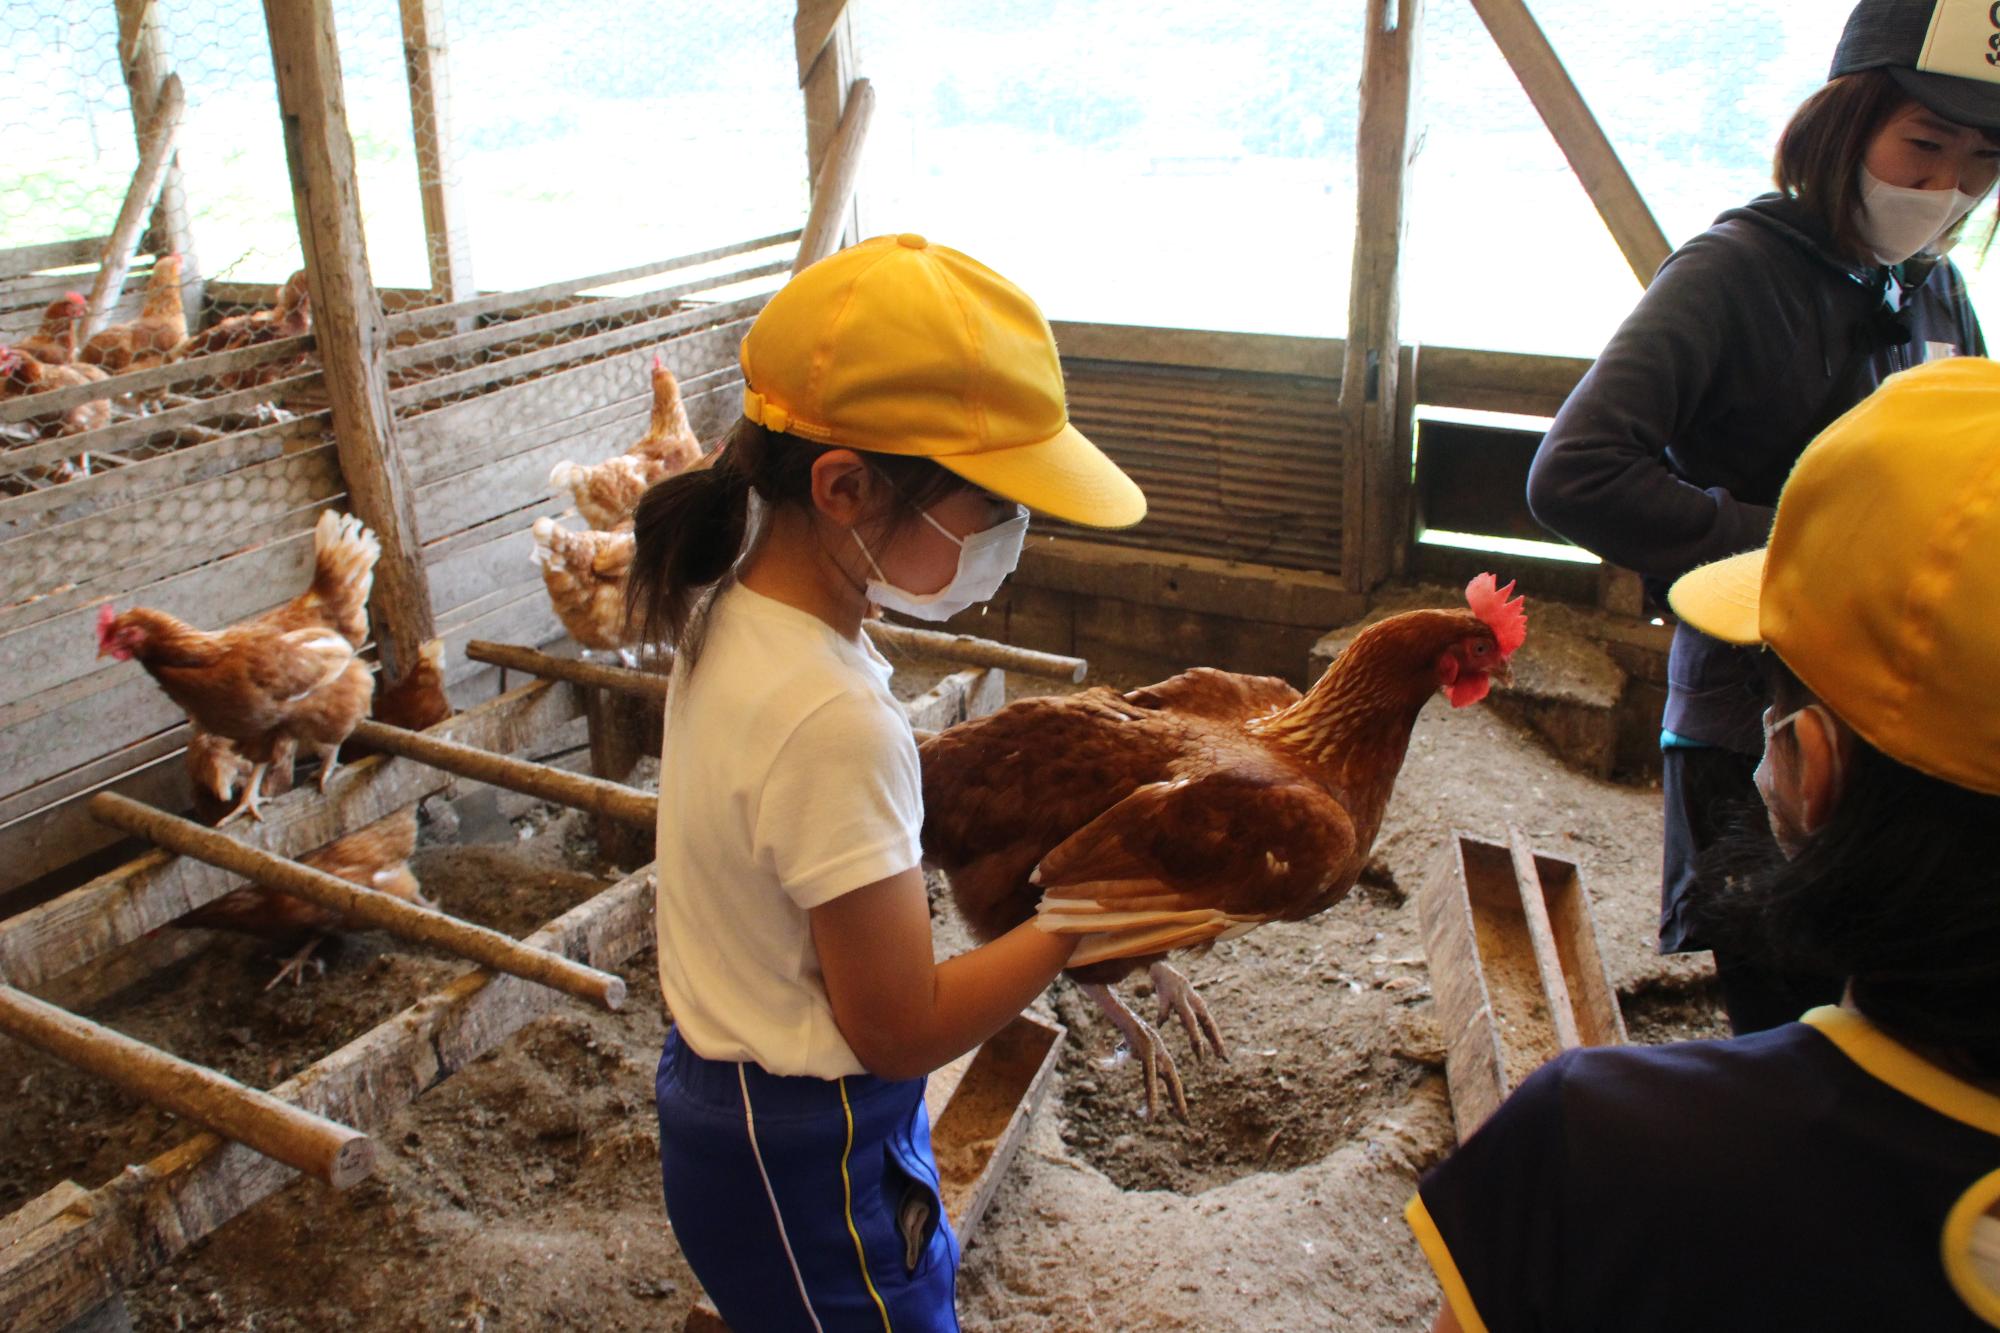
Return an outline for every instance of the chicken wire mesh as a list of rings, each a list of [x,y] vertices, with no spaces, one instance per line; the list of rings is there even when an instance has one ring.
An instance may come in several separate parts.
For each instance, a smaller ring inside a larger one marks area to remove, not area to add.
[[[630,350],[725,319],[781,280],[809,196],[789,2],[720,9],[683,2],[649,5],[642,18],[606,0],[533,0],[498,10],[459,0],[336,0],[334,12],[368,258],[395,345],[388,355],[393,404],[400,416]],[[0,345],[45,353],[0,362],[0,495],[27,493],[325,406],[324,392],[290,336],[310,330],[309,302],[287,302],[284,284],[302,262],[262,4],[254,0],[28,0],[0,9],[0,114],[22,134],[0,170]],[[89,389],[98,377],[83,368],[43,372],[66,316],[50,307],[71,290],[90,291],[136,167],[152,98],[135,118],[131,86],[156,89],[173,74],[186,94],[172,163],[116,304],[83,324],[79,350],[104,324],[137,321],[160,255],[179,256],[183,347],[148,326],[149,354],[101,367],[116,374],[280,341],[287,356],[204,376],[164,370],[140,385]],[[646,403],[643,369],[620,385],[578,384],[572,412]],[[14,400],[53,388],[59,396],[31,406]]]

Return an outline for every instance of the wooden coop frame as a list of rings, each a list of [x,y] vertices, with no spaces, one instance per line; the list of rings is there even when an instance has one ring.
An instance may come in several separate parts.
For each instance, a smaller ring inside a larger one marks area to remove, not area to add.
[[[163,845],[0,922],[0,983],[78,1008],[179,956],[149,932],[241,883],[205,855],[261,875],[287,877],[291,858],[451,786],[449,771],[591,810],[616,861],[644,865],[650,800],[620,787],[665,688],[660,677],[543,653],[563,635],[520,548],[528,525],[566,509],[541,482],[555,460],[597,461],[621,449],[645,413],[641,368],[656,353],[677,373],[697,432],[711,439],[740,409],[735,346],[766,297],[713,297],[732,285],[791,272],[858,234],[857,194],[874,95],[857,59],[849,0],[799,0],[793,25],[813,206],[798,229],[516,292],[482,292],[475,283],[450,169],[449,73],[436,0],[400,0],[431,283],[426,291],[377,291],[364,249],[330,0],[266,0],[265,10],[316,325],[309,335],[0,405],[0,427],[116,394],[166,392],[199,378],[274,368],[311,349],[321,364],[270,383],[8,452],[11,466],[111,455],[167,431],[186,436],[175,450],[1,501],[0,637],[13,684],[0,706],[0,899],[136,832]],[[1422,0],[1368,0],[1362,79],[1357,223],[1347,337],[1304,338],[1057,323],[1075,420],[1162,498],[1196,495],[1186,462],[1239,428],[1232,403],[1282,403],[1258,453],[1284,463],[1231,478],[1253,497],[1291,489],[1301,463],[1338,519],[1331,541],[1266,558],[1230,557],[1217,520],[1192,503],[1161,505],[1166,521],[1125,537],[1066,530],[1033,545],[989,617],[961,622],[1005,644],[879,626],[880,637],[973,663],[910,707],[913,726],[931,730],[997,706],[1001,668],[1076,676],[1082,655],[1177,669],[1192,659],[1295,676],[1318,635],[1361,614],[1386,579],[1463,576],[1462,558],[1414,543],[1413,426],[1417,403],[1552,416],[1589,361],[1399,343],[1395,316]],[[158,811],[185,807],[184,727],[136,669],[78,667],[74,647],[107,597],[198,607],[211,622],[255,613],[308,568],[316,514],[342,500],[383,542],[369,616],[385,682],[403,678],[430,643],[444,643],[455,716],[420,734],[370,724],[362,737],[386,752],[337,773],[325,802],[299,794],[274,801],[254,844],[199,839]],[[0,1324],[59,1328],[286,1183],[293,1168],[207,1132],[92,1192],[64,1185],[0,1222]],[[257,295],[201,276],[171,147],[179,88],[166,64],[151,0],[114,0],[142,167],[112,235],[0,251],[0,303],[31,307],[73,281],[50,270],[104,260],[94,310],[129,316],[150,273],[125,255],[180,252],[186,308]],[[364,1131],[555,1003],[549,987],[472,971],[270,1091],[278,1102]],[[1522,0],[1472,0],[1642,283],[1669,251],[1664,236]],[[514,946],[579,986],[651,942],[651,882],[640,868]],[[1576,600],[1636,615],[1639,595],[1626,575],[1547,563],[1532,577]],[[595,779],[504,758],[554,729],[588,716]],[[974,1223],[1019,1133],[1016,1117],[964,1203]],[[236,420],[279,391],[303,396],[310,407],[275,425]],[[1019,1105],[1039,1097],[1060,1033],[1043,1043]],[[582,292],[643,278],[657,283],[635,297],[585,298]],[[355,1169],[352,1137],[321,1161],[329,1178]],[[142,515],[158,554],[133,555],[133,517]],[[563,408],[564,395],[602,404],[581,414]],[[510,670],[538,682],[507,690]]]

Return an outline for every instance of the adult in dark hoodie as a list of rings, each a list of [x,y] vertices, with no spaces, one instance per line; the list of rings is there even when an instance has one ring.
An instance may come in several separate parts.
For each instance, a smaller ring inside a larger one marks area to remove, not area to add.
[[[1800,108],[1779,142],[1776,192],[1727,213],[1674,253],[1564,405],[1538,451],[1529,479],[1528,502],[1541,523],[1603,558],[1642,574],[1657,598],[1672,580],[1699,565],[1765,544],[1778,492],[1798,455],[1816,434],[1893,372],[1945,356],[1986,354],[1960,273],[1932,248],[1886,265],[1863,199],[1885,179],[1864,166],[1923,151],[1913,136],[1940,120],[1914,93],[1907,70],[1853,65],[1852,38],[1867,2],[1849,24],[1831,81]],[[1741,812],[1758,808],[1754,782],[1766,690],[1754,651],[1729,647],[1681,624],[1673,637],[1662,739],[1666,834],[1661,923],[1662,952],[1713,947],[1732,1028],[1741,1033],[1789,1022],[1811,1005],[1839,999],[1837,979],[1790,976],[1767,968],[1754,952],[1704,938],[1699,859]],[[1991,129],[2000,126],[2000,85],[1984,85],[1976,125],[1951,120],[1936,128],[1963,136],[1941,148],[1966,175],[1944,184],[1909,176],[1902,194],[1953,188],[1982,195],[1993,180]]]

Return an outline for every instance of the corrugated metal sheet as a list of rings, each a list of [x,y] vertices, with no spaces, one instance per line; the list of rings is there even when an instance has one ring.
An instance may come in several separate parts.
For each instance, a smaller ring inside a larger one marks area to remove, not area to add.
[[[1335,418],[1338,383],[1319,378],[1095,360],[1065,360],[1071,421],[1131,474],[1149,496],[1149,517],[1133,529],[1109,532],[1050,523],[1049,528],[1082,540],[1331,573],[1340,572],[1342,461]]]

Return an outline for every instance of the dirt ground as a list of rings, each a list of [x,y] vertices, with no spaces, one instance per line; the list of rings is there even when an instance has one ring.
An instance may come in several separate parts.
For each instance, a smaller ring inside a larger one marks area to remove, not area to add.
[[[1453,1134],[1414,898],[1454,827],[1499,841],[1517,823],[1541,850],[1582,864],[1607,962],[1636,1042],[1713,1035],[1722,1030],[1703,956],[1663,960],[1653,952],[1660,825],[1657,794],[1580,777],[1487,709],[1434,706],[1420,718],[1367,883],[1314,921],[1264,928],[1185,965],[1231,1041],[1230,1062],[1195,1064],[1178,1029],[1168,1036],[1185,1076],[1193,1124],[1142,1120],[1139,1072],[1086,997],[1062,981],[1038,1005],[1070,1029],[1053,1090],[964,1257],[959,1300],[966,1328],[1019,1332],[1143,1329],[1423,1329],[1437,1290],[1400,1217],[1419,1173],[1449,1150]],[[697,1292],[660,1209],[651,1075],[665,1028],[650,950],[623,967],[633,1000],[617,1015],[567,1003],[414,1104],[380,1134],[376,1176],[343,1194],[300,1181],[224,1228],[127,1294],[139,1330],[676,1329]],[[232,936],[94,1014],[122,1030],[265,1087],[456,976],[463,966],[370,933],[345,940],[319,977],[264,993],[279,956]],[[68,1178],[90,1187],[188,1136],[187,1127],[32,1052],[13,1048],[0,1063],[0,1213]],[[430,822],[415,867],[426,893],[447,910],[520,935],[592,894],[608,880],[580,817],[537,810],[507,826]],[[946,899],[936,909],[941,954],[967,945]]]

